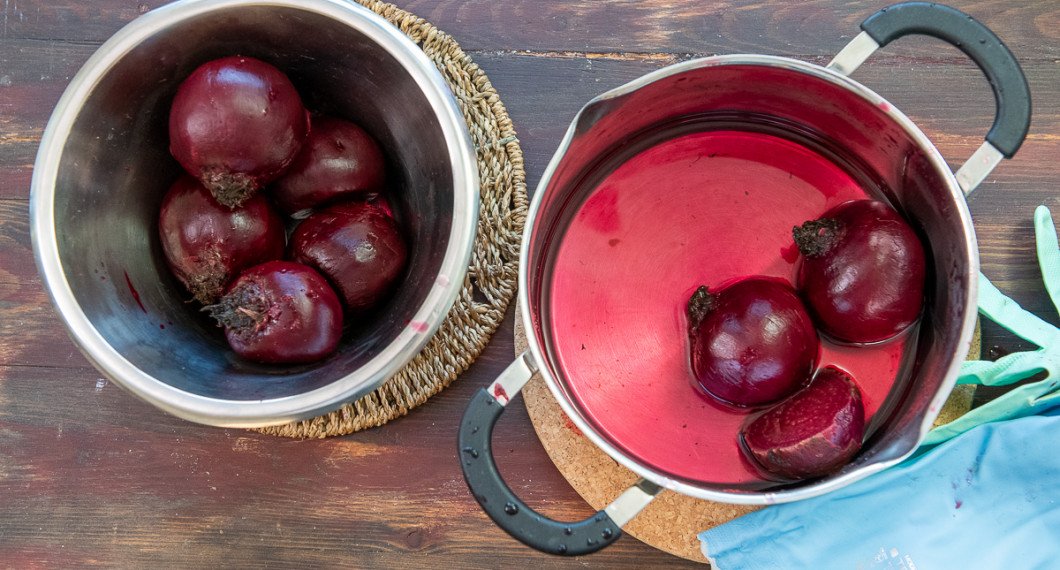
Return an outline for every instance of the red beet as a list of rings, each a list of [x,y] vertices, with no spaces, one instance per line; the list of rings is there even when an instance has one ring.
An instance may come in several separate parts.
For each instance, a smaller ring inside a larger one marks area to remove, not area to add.
[[[828,366],[819,372],[808,387],[750,421],[742,431],[743,447],[757,463],[767,471],[785,478],[800,479],[824,475],[834,471],[850,461],[860,448],[864,434],[864,413],[860,391],[847,373]]]
[[[199,182],[186,175],[179,178],[164,197],[159,218],[159,230],[163,251],[170,269],[176,277],[201,304],[213,303],[220,297],[226,285],[247,267],[283,257],[285,243],[285,230],[282,220],[262,196],[251,197],[241,207],[230,209],[219,204]]]
[[[925,256],[923,246],[912,229],[893,209],[879,201],[859,200],[844,203],[830,210],[820,219],[808,222],[793,230],[795,241],[804,257],[798,276],[798,286],[814,318],[824,333],[840,341],[855,343],[867,343],[883,341],[898,335],[918,319],[922,309],[925,278]]]
[[[237,207],[261,187],[273,180],[293,161],[309,130],[308,115],[295,88],[284,74],[271,65],[250,57],[232,56],[210,61],[197,68],[179,87],[171,108],[169,120],[170,151],[187,172],[201,181],[223,205]]]
[[[205,308],[225,329],[226,338],[231,348],[239,355],[250,360],[266,363],[304,363],[318,360],[332,353],[338,345],[343,323],[342,307],[337,295],[324,278],[311,268],[301,264],[284,261],[272,261],[247,269],[232,284],[219,303]]]
[[[284,174],[273,185],[272,192],[278,206],[288,215],[294,215],[343,196],[376,191],[383,187],[385,164],[382,151],[374,139],[357,125],[347,121],[328,117],[316,117],[311,120],[311,130],[301,150]]]
[[[756,406],[779,400],[798,389],[809,377],[815,365],[818,352],[818,338],[812,322],[795,292],[784,282],[766,278],[750,278],[737,282],[715,293],[701,286],[688,303],[691,332],[691,359],[693,372],[704,390],[721,401],[740,406]]]
[[[297,227],[291,238],[289,258],[315,268],[329,278],[344,300],[347,308],[353,312],[371,308],[391,292],[404,268],[407,256],[406,246],[395,220],[379,208],[365,203],[351,202],[334,205],[311,215]]]

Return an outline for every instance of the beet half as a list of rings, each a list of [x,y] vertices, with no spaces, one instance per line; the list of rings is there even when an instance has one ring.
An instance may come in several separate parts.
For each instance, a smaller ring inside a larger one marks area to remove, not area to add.
[[[820,329],[827,335],[839,341],[851,343],[870,343],[884,341],[896,336],[916,322],[922,310],[926,267],[924,248],[913,230],[896,211],[880,201],[860,200],[843,203],[828,211],[820,218],[793,229],[794,239],[803,257],[798,276],[798,287]]]
[[[337,295],[324,278],[311,268],[301,264],[285,261],[271,261],[248,269],[235,280],[219,303],[204,309],[224,327],[226,339],[234,352],[246,359],[264,363],[305,363],[319,360],[334,352],[340,340],[343,323],[342,307]]]
[[[848,374],[832,366],[819,371],[808,387],[753,419],[744,428],[741,435],[745,450],[757,464],[770,473],[789,479],[802,479],[821,476],[835,471],[850,461],[859,450],[864,436],[864,411],[860,392]]]
[[[297,217],[303,212],[345,196],[351,196],[381,190],[384,182],[385,164],[383,153],[376,141],[358,125],[344,120],[322,116],[311,118],[311,130],[301,150],[284,174],[273,185],[271,190],[277,205],[285,214]]]
[[[804,384],[814,369],[819,349],[818,337],[812,322],[795,291],[783,281],[757,277],[737,282],[717,292],[701,287],[694,293],[688,304],[691,344],[691,365],[697,381],[706,392],[722,402],[739,406],[754,406],[772,403],[792,393]]]
[[[244,269],[257,264],[282,258],[285,246],[285,229],[281,218],[261,195],[252,197],[240,207],[233,209],[220,205],[199,182],[185,174],[174,183],[163,199],[159,220],[159,232],[163,251],[170,270],[199,303],[214,303],[222,294],[226,285]]]
[[[301,147],[309,129],[308,115],[295,88],[283,73],[271,65],[251,57],[231,56],[204,63],[179,85],[170,111],[169,122],[170,152],[188,173],[200,180],[224,206],[236,207],[280,174],[293,160]]]
[[[289,257],[295,261],[314,267],[329,279],[343,299],[348,310],[358,312],[374,307],[392,292],[404,269],[407,259],[407,248],[396,221],[382,209],[366,203],[350,202],[337,204],[311,215],[298,226],[291,237]]]

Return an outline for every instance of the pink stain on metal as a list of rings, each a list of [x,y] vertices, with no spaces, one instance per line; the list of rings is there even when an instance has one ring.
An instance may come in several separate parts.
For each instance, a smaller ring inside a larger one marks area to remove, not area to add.
[[[419,333],[423,333],[427,332],[428,328],[427,323],[419,321],[412,321],[409,326],[415,331]]]
[[[503,387],[499,384],[495,384],[493,387],[492,392],[493,397],[500,403],[505,406],[509,401],[509,397]]]
[[[127,272],[123,272],[124,274],[126,284],[135,301],[141,310],[145,313],[148,313],[141,299],[140,295],[134,286]]]

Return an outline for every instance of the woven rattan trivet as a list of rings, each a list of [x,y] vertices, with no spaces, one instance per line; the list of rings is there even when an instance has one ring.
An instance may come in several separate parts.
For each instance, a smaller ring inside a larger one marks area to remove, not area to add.
[[[320,438],[346,434],[377,426],[404,415],[447,386],[477,358],[501,322],[517,288],[519,244],[528,206],[522,152],[509,116],[497,93],[482,70],[462,50],[454,39],[424,20],[385,2],[370,0],[356,0],[361,4],[381,15],[413,40],[437,67],[456,96],[477,152],[481,199],[478,228],[468,274],[458,299],[441,326],[422,351],[405,367],[374,392],[331,413],[304,421],[261,429],[264,433],[297,438]]]
[[[639,479],[634,473],[621,466],[583,436],[567,418],[540,376],[536,374],[521,393],[538,436],[551,459],[572,487],[595,509],[601,509]],[[696,534],[759,508],[706,501],[671,492],[664,492],[622,529],[627,533],[649,545],[674,555],[705,564]],[[958,386],[944,406],[935,425],[951,421],[971,409],[974,386]],[[516,355],[526,349],[525,334],[517,318],[515,334]],[[981,352],[978,325],[969,359],[978,359]]]

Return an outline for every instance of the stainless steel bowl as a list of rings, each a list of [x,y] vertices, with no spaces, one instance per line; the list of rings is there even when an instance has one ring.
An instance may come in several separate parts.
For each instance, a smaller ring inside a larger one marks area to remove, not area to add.
[[[173,414],[199,423],[236,427],[266,426],[311,417],[373,390],[414,357],[440,325],[463,285],[478,215],[478,178],[473,146],[454,97],[438,71],[414,43],[379,16],[354,3],[337,0],[184,0],[147,13],[120,30],[88,60],[60,99],[41,141],[32,183],[30,213],[34,249],[41,276],[74,341],[101,371],[132,393]],[[389,158],[391,188],[404,215],[411,253],[408,273],[390,303],[374,317],[351,327],[335,355],[314,365],[275,368],[246,363],[232,355],[218,330],[196,312],[187,295],[168,273],[157,236],[156,218],[163,195],[180,170],[167,151],[167,111],[179,82],[201,63],[231,53],[257,57],[275,65],[290,75],[309,107],[355,120],[380,140]]]

